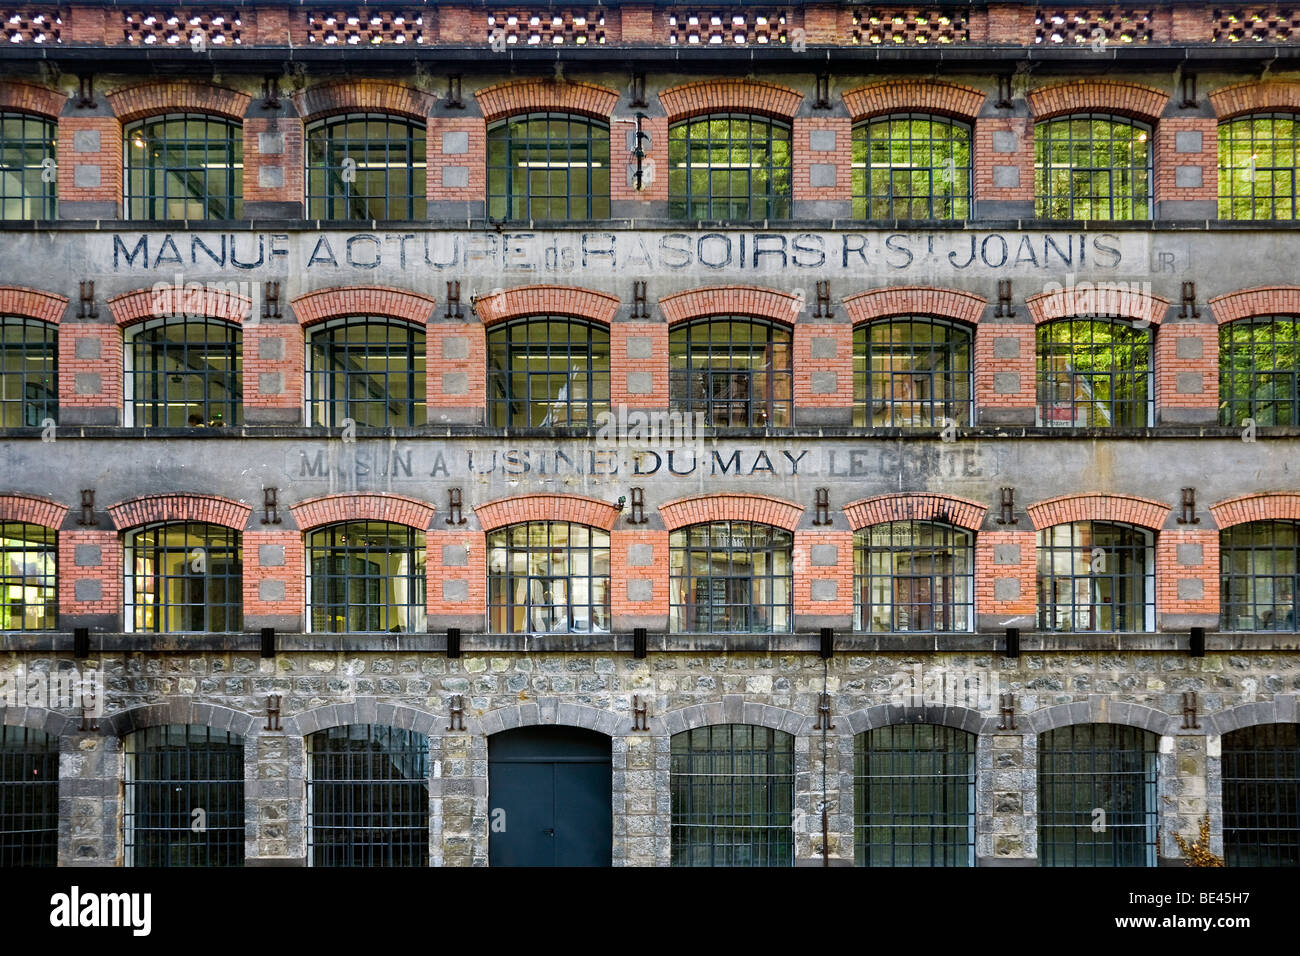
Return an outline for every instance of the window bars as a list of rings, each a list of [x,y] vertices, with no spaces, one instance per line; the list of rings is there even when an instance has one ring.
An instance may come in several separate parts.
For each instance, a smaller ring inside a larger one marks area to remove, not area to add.
[[[1034,131],[1035,161],[1035,215],[1040,218],[1065,219],[1139,220],[1152,218],[1152,141],[1151,126],[1128,118],[1098,114],[1078,114],[1037,122]]]
[[[20,522],[0,521],[0,631],[35,631],[55,629],[57,621],[57,532],[52,528]]]
[[[425,533],[403,525],[373,521],[354,521],[329,525],[307,533],[308,615],[313,633],[377,632],[424,633],[427,629]]]
[[[1152,533],[1129,525],[1086,521],[1057,525],[1037,531],[1037,595],[1039,626],[1044,631],[1154,631],[1154,605]]]
[[[42,731],[14,726],[0,725],[0,867],[52,867],[58,864],[59,795],[59,738]]]
[[[57,326],[38,320],[14,316],[0,316],[0,427],[40,427],[46,419],[58,420],[58,387]]]
[[[1037,425],[1049,427],[1078,427],[1099,428],[1152,426],[1154,419],[1154,389],[1152,383],[1152,334],[1150,329],[1140,329],[1120,320],[1069,318],[1044,323],[1037,328]]]
[[[608,329],[565,317],[540,316],[509,322],[490,328],[487,338],[488,360],[487,387],[490,425],[497,427],[537,427],[594,426],[598,415],[610,409],[610,349]]]
[[[669,216],[675,219],[748,221],[792,218],[792,184],[791,131],[789,125],[769,118],[744,114],[713,114],[675,124],[669,129],[668,155]]]
[[[306,377],[310,424],[338,428],[347,418],[364,427],[412,427],[426,424],[426,333],[408,323],[376,317],[348,317],[327,322],[310,331]]]
[[[1297,630],[1296,596],[1300,581],[1300,524],[1290,521],[1263,521],[1231,526],[1220,531],[1221,627],[1224,631]]]
[[[671,410],[689,416],[703,412],[706,426],[725,428],[746,428],[789,427],[792,423],[793,377],[791,335],[789,328],[746,317],[720,316],[684,323],[669,332],[669,385]]]
[[[1300,735],[1296,724],[1267,724],[1248,727],[1227,733],[1222,737],[1222,769],[1224,852],[1225,863],[1230,866],[1300,866]]]
[[[148,525],[127,534],[125,542],[125,618],[128,629],[138,632],[163,633],[188,632],[237,632],[242,630],[242,558],[241,533],[222,526],[198,522],[178,522]]]
[[[0,177],[0,219],[9,220],[55,219],[57,212],[57,187],[55,179],[46,172],[54,170],[57,146],[57,122],[21,113],[0,113],[0,168],[5,171]]]
[[[1259,316],[1226,323],[1219,328],[1220,424],[1239,428],[1248,417],[1259,426],[1296,426],[1300,421],[1300,320],[1293,316]]]
[[[1294,113],[1257,113],[1221,122],[1218,127],[1218,216],[1222,219],[1254,220],[1259,219],[1295,219],[1300,213],[1300,205],[1297,201],[1297,169],[1300,164],[1300,122]]]
[[[426,136],[424,123],[379,113],[351,113],[313,122],[307,126],[306,159],[306,193],[308,218],[324,220],[422,220],[426,218]]]

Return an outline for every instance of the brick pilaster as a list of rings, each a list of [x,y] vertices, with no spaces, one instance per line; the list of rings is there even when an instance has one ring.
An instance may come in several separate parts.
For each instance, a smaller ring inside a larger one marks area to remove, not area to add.
[[[1036,349],[1035,326],[1025,318],[1000,321],[986,318],[976,327],[973,359],[976,415],[978,424],[1033,424],[1035,420],[1036,396]]]
[[[270,626],[291,633],[305,630],[303,618],[305,602],[305,560],[302,534],[298,530],[277,528],[273,530],[245,531],[242,536],[243,566],[244,629],[250,631]],[[259,526],[270,529],[276,526]]]
[[[446,320],[430,322],[426,359],[427,421],[430,425],[445,424],[483,424],[486,413],[486,337],[483,325],[471,316],[469,321]]]
[[[793,329],[793,357],[794,371],[793,394],[795,420],[797,424],[848,425],[852,423],[854,394],[853,371],[853,327],[846,322],[812,321],[800,318]]]
[[[663,632],[667,630],[670,603],[668,562],[669,536],[665,530],[653,530],[648,526],[632,526],[620,521],[610,533],[611,560],[612,614],[612,630],[625,633],[636,627],[645,627],[652,632]]]
[[[982,530],[976,536],[975,566],[977,570],[975,602],[979,631],[1000,631],[1007,626],[1036,627],[1036,534],[1022,515],[1016,527],[1024,530]]]

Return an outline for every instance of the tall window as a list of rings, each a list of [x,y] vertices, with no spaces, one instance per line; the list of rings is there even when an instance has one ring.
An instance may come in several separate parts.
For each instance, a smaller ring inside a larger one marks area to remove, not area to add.
[[[861,427],[942,427],[946,418],[960,425],[970,424],[973,388],[971,332],[966,328],[927,317],[908,318],[862,324],[854,329],[854,425]]]
[[[714,114],[674,124],[669,131],[669,211],[672,218],[694,220],[746,220],[789,219],[792,215],[791,193],[792,171],[790,125],[770,119],[746,114]]]
[[[1289,521],[1261,521],[1231,526],[1220,531],[1221,627],[1227,631],[1280,630],[1293,632],[1297,630],[1296,597],[1300,581],[1300,523]]]
[[[940,116],[925,114],[903,114],[877,118],[853,126],[852,138],[853,217],[857,219],[966,219],[970,217],[972,173],[970,125]]]
[[[491,329],[487,335],[489,423],[495,427],[552,427],[594,424],[597,415],[610,409],[610,350],[608,329],[575,319],[544,316],[508,322]]]
[[[1107,427],[1144,427],[1153,424],[1152,339],[1151,329],[1140,329],[1122,321],[1069,318],[1041,324],[1037,330],[1037,424],[1045,426],[1102,428]]]
[[[610,539],[607,531],[571,522],[541,521],[517,524],[491,532],[487,535],[489,587],[489,630],[494,633],[607,633],[610,628]]]
[[[602,219],[610,217],[610,134],[608,124],[581,116],[561,113],[533,113],[506,119],[489,126],[487,138],[489,216],[494,219],[531,220],[581,220]]]
[[[306,149],[307,167],[306,197],[309,218],[331,220],[421,220],[426,218],[426,125],[386,114],[356,113],[331,117],[308,124]]]
[[[125,352],[126,401],[134,427],[172,427],[238,425],[242,423],[242,330],[237,326],[213,318],[152,321],[130,331]]]
[[[1218,127],[1219,185],[1218,216],[1223,219],[1296,219],[1300,214],[1297,198],[1297,169],[1300,164],[1300,123],[1293,113],[1265,113],[1245,116],[1221,122]]]
[[[58,797],[59,769],[59,739],[42,731],[0,724],[0,867],[52,867],[57,865],[59,817]]]
[[[307,865],[325,867],[368,867],[427,866],[429,862],[429,761],[428,736],[384,725],[352,725],[333,728],[308,735],[307,796]]]
[[[1134,220],[1152,217],[1152,157],[1151,126],[1128,118],[1094,114],[1079,114],[1040,122],[1034,128],[1035,158],[1035,215],[1041,218]]]
[[[310,332],[307,362],[307,388],[311,424],[338,428],[345,419],[352,419],[357,425],[375,427],[407,427],[426,423],[426,331],[405,322],[374,317],[336,319],[323,324]]]
[[[359,632],[421,633],[427,631],[425,533],[406,526],[378,521],[353,521],[330,525],[307,533],[309,615],[312,631],[328,633]]]
[[[242,216],[242,123],[203,114],[166,114],[131,123],[124,128],[124,174],[126,219],[169,220],[237,219]]]
[[[691,415],[701,411],[706,417],[706,424],[715,427],[789,427],[792,423],[792,360],[790,329],[757,319],[725,316],[687,322],[672,329],[669,334],[670,400],[672,411]]]
[[[1263,426],[1300,424],[1300,320],[1293,316],[1261,316],[1225,323],[1219,328],[1220,424],[1239,427],[1248,418]]]
[[[902,520],[878,524],[854,533],[855,604],[854,630],[874,632],[909,631],[967,631],[973,629],[973,549],[971,533],[936,522]]]
[[[1063,727],[1038,735],[1038,853],[1042,866],[1154,866],[1156,862],[1157,799],[1157,736],[1147,731],[1117,724],[1090,724]],[[1104,825],[1099,827],[1097,809],[1104,811]]]
[[[242,553],[240,532],[219,525],[194,522],[179,522],[148,525],[127,534],[125,549],[126,588],[125,601],[127,626],[133,631],[159,633],[186,632],[236,632],[242,630]]]
[[[673,735],[671,742],[671,857],[673,866],[767,867],[793,865],[794,737],[786,732],[748,725],[735,724],[708,726]]]
[[[974,866],[975,849],[975,735],[953,728],[923,724],[890,726],[855,735],[855,861],[858,866]]]
[[[1222,769],[1224,852],[1225,863],[1230,866],[1300,866],[1300,724],[1257,725],[1230,732],[1222,736]]]
[[[57,144],[57,123],[51,119],[18,113],[0,113],[0,220],[52,219],[56,217],[56,180],[53,175]]]
[[[0,427],[38,427],[47,419],[58,419],[57,364],[57,326],[38,320],[13,316],[0,316]]]
[[[1055,525],[1037,532],[1037,591],[1039,626],[1041,630],[1066,631],[1154,631],[1154,594],[1151,532],[1127,525],[1089,521]]]
[[[57,620],[57,531],[40,525],[3,520],[0,524],[0,602],[0,631],[30,631],[55,629]]]
[[[243,738],[231,732],[200,725],[168,725],[142,729],[125,737],[124,852],[127,865],[153,867],[232,867],[244,864],[245,835]]]
[[[671,532],[669,568],[670,604],[670,632],[679,633],[761,632],[766,633],[789,632],[792,628],[792,533],[769,525],[742,521],[721,521],[691,526]]]

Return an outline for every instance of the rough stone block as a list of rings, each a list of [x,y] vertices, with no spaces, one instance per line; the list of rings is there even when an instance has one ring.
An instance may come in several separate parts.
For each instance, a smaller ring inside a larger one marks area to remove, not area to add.
[[[647,602],[653,600],[653,581],[649,579],[628,579],[627,584],[627,601],[632,602]]]
[[[993,187],[998,188],[1018,188],[1020,184],[1020,170],[1018,166],[993,166]]]
[[[810,341],[810,358],[815,359],[835,359],[838,353],[837,343],[834,338],[826,336],[813,336]]]
[[[284,601],[286,596],[286,590],[285,583],[281,580],[263,580],[258,583],[258,597],[261,602],[272,603]]]
[[[442,583],[442,599],[446,602],[463,602],[468,600],[469,596],[469,585],[467,580],[444,580]]]
[[[1184,154],[1189,153],[1200,153],[1202,149],[1202,132],[1198,130],[1180,131],[1175,133],[1175,152]]]
[[[1175,184],[1177,188],[1198,188],[1202,186],[1203,180],[1203,167],[1186,165],[1175,167]]]
[[[838,581],[826,579],[814,579],[811,583],[811,601],[816,602],[832,602],[838,600]]]
[[[74,564],[79,567],[99,567],[102,562],[102,550],[100,546],[94,545],[76,545],[74,553]]]
[[[810,187],[815,188],[831,188],[836,185],[837,167],[833,164],[814,163],[810,164],[809,171]]]
[[[838,373],[831,371],[812,371],[810,378],[810,392],[814,395],[834,395],[838,389]]]

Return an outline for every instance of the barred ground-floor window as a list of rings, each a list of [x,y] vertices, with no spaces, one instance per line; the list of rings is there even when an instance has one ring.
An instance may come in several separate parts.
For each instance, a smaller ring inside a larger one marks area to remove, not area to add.
[[[1228,866],[1300,866],[1300,724],[1267,724],[1243,728],[1224,735],[1222,739],[1222,766],[1224,857]]]
[[[59,814],[58,800],[59,754],[58,738],[39,730],[21,727],[0,725],[0,867],[57,866]]]

